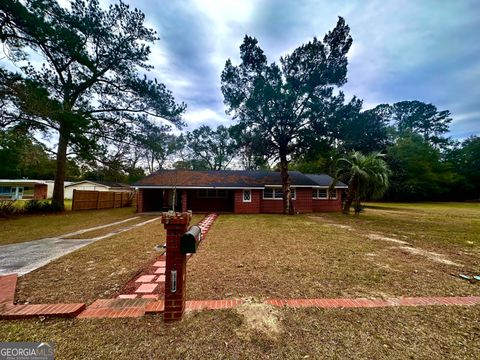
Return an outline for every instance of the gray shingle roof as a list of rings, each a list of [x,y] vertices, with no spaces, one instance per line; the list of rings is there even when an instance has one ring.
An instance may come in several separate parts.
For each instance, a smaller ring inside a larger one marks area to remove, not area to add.
[[[215,187],[246,188],[263,187],[266,185],[282,185],[280,172],[269,171],[223,170],[213,171],[215,170],[160,170],[140,180],[131,186],[143,187],[170,186],[183,187]],[[293,186],[319,186],[317,180],[297,171],[289,171]],[[328,175],[322,175],[331,179]]]
[[[305,176],[309,178],[313,181],[319,186],[331,186],[332,183],[334,179],[330,176],[325,174],[305,174]],[[347,187],[347,185],[342,182],[338,181],[335,183],[335,187]]]

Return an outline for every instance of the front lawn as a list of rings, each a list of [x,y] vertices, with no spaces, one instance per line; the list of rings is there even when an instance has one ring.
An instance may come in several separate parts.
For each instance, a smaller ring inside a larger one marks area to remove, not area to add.
[[[166,326],[161,316],[148,316],[138,319],[48,320],[0,321],[0,331],[3,341],[54,341],[56,349],[56,359],[270,359],[480,359],[479,330],[480,306],[470,307],[391,308],[373,309],[269,309],[245,316],[239,310],[209,311],[188,314],[182,322]]]
[[[84,228],[107,224],[136,216],[135,211],[135,207],[127,207],[121,208],[100,210],[66,211],[60,214],[28,215],[16,217],[8,219],[0,219],[0,245],[29,241],[47,237],[52,237],[79,230]]]
[[[26,302],[33,303],[77,302],[90,303],[99,298],[111,298],[148,263],[161,254],[154,250],[155,245],[163,245],[165,241],[165,231],[159,219],[151,223],[96,242],[62,257],[42,267],[19,278],[16,295],[16,301],[22,303]],[[90,233],[92,237],[101,235],[110,232],[110,227]],[[195,216],[192,220],[192,224],[198,222],[204,216]],[[145,221],[155,217],[149,216],[142,216],[140,220]],[[121,226],[127,226],[134,223],[127,222]]]
[[[413,204],[371,204],[359,217],[336,214],[308,214],[296,216],[268,215],[220,215],[194,257],[188,262],[187,295],[189,299],[249,298],[249,302],[236,309],[216,311],[188,312],[182,322],[165,326],[161,316],[150,315],[137,319],[56,319],[13,321],[0,321],[1,341],[54,341],[59,359],[150,358],[212,359],[229,358],[263,359],[268,358],[309,359],[323,358],[388,359],[480,359],[480,306],[446,306],[355,309],[276,308],[257,303],[264,298],[303,298],[480,295],[480,284],[459,279],[458,274],[478,271],[480,258],[479,226],[480,207]],[[33,302],[87,301],[115,296],[117,290],[156,255],[153,246],[164,242],[164,228],[158,221],[85,247],[19,279],[17,300]],[[202,219],[198,215],[192,223]]]
[[[480,283],[472,284],[457,277],[461,273],[478,274],[480,267],[480,206],[428,207],[411,205],[407,208],[386,203],[387,208],[368,208],[359,216],[346,216],[336,213],[303,215],[290,217],[277,215],[220,215],[198,253],[188,264],[188,298],[193,299],[218,299],[243,297],[266,298],[376,297],[474,295],[480,295]]]

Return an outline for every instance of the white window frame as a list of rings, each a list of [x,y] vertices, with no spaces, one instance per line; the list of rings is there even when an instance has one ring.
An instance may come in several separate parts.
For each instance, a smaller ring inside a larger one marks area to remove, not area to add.
[[[328,189],[322,188],[315,188],[317,189],[312,189],[313,191],[312,198],[318,200],[327,200],[328,198]],[[319,195],[319,191],[321,190],[325,191],[325,197],[320,197]]]
[[[337,189],[332,189],[334,190],[328,190],[328,198],[334,200],[338,199],[337,198]],[[333,193],[336,195],[333,197],[331,197],[330,194]]]
[[[244,189],[242,192],[242,202],[247,203],[253,202],[252,201],[252,190],[250,189]],[[247,201],[245,198],[245,194],[247,193],[251,194],[249,195],[249,199]]]
[[[283,192],[283,189],[281,188],[267,187],[262,191],[262,199],[265,200],[283,200],[283,193],[281,197],[276,197],[276,192],[277,190],[281,192]],[[272,196],[274,196],[270,198],[270,197],[265,198],[265,189],[272,190]],[[293,190],[293,193],[292,200],[296,200],[296,188],[291,188],[291,194]]]

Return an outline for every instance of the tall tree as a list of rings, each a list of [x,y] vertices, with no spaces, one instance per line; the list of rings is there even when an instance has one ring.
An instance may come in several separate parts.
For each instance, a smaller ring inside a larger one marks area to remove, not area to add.
[[[360,206],[360,200],[372,197],[379,197],[383,195],[388,188],[389,184],[389,178],[390,172],[386,163],[383,159],[384,155],[376,152],[365,155],[359,152],[351,152],[348,157],[339,160],[340,175],[348,182],[348,190],[343,209],[343,213],[348,214],[353,201],[356,201],[355,212],[358,213]]]
[[[346,151],[359,151],[363,153],[368,153],[376,151],[379,152],[385,151],[390,142],[389,135],[389,131],[386,120],[380,115],[379,115],[375,109],[358,112],[358,116],[347,117],[343,123],[341,134],[342,146]]]
[[[214,130],[207,125],[203,125],[198,128],[186,134],[186,144],[189,151],[190,159],[203,164],[210,170],[221,170],[226,169],[233,159],[236,153],[235,144],[230,135],[228,130],[225,126],[221,125]]]
[[[283,203],[284,213],[292,214],[290,185],[291,181],[288,171],[288,164],[291,156],[302,141],[303,135],[321,116],[324,104],[332,95],[334,86],[341,86],[346,82],[347,64],[347,53],[352,43],[348,28],[343,18],[339,18],[335,28],[326,34],[323,41],[316,38],[296,49],[290,54],[280,59],[280,66],[275,63],[268,64],[266,56],[255,38],[246,35],[240,48],[241,64],[235,67],[231,60],[227,60],[221,78],[224,101],[228,108],[228,112],[246,126],[250,132],[261,134],[266,152],[275,154],[275,158],[279,160],[283,187]]]
[[[406,132],[399,137],[394,144],[388,147],[387,154],[387,161],[392,172],[391,183],[387,196],[392,199],[407,200],[414,200],[437,199],[446,197],[452,187],[459,179],[451,164],[447,162],[443,161],[441,152],[420,135],[412,132]]]
[[[463,141],[459,150],[458,159],[456,163],[456,169],[465,177],[467,184],[466,189],[461,189],[469,191],[467,198],[472,199],[480,199],[480,136],[472,136]]]
[[[391,110],[393,120],[400,133],[407,131],[415,132],[421,135],[424,140],[435,146],[445,145],[448,141],[444,138],[444,134],[449,131],[449,125],[452,120],[449,110],[440,111],[432,104],[427,104],[423,102],[415,100],[416,101],[403,101],[393,104]]]
[[[29,127],[57,133],[56,170],[53,203],[62,210],[65,172],[68,151],[82,150],[93,151],[100,138],[117,138],[113,134],[123,134],[126,138],[136,131],[151,117],[164,119],[178,126],[183,125],[180,116],[185,108],[185,104],[177,105],[172,95],[162,83],[138,75],[153,68],[147,62],[150,51],[149,45],[158,40],[154,31],[144,26],[144,14],[136,9],[132,10],[121,1],[105,10],[100,7],[98,0],[71,0],[70,9],[60,7],[55,0],[30,0],[27,6],[16,0],[5,0],[0,3],[0,39],[7,46],[9,58],[19,67],[22,77],[10,74],[0,90],[18,99],[12,102],[17,108],[13,115],[10,111],[1,111],[9,122],[25,122]],[[44,60],[41,64],[25,62],[30,52],[34,52]],[[44,100],[36,107],[32,106],[32,94],[42,96]],[[19,113],[28,114],[29,117],[14,117]]]
[[[232,126],[228,129],[230,136],[234,142],[234,148],[236,151],[236,155],[240,160],[244,169],[247,170],[251,170],[268,169],[268,161],[269,155],[265,155],[264,140],[261,135],[261,134],[250,131],[244,124],[240,123]]]
[[[176,136],[170,133],[171,127],[166,125],[158,126],[147,122],[142,128],[142,131],[136,139],[137,144],[134,147],[135,151],[138,151],[141,159],[146,167],[148,173],[150,174],[160,169],[164,168],[167,159],[176,153],[182,145],[181,141],[176,141],[178,140]]]

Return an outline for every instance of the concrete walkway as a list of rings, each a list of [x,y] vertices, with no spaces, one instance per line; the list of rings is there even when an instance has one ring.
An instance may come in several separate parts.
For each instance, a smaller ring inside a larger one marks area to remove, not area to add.
[[[58,258],[97,241],[102,240],[121,233],[147,224],[159,219],[159,217],[136,224],[124,227],[97,237],[88,239],[75,239],[70,237],[77,235],[126,222],[135,219],[137,217],[117,222],[65,234],[55,237],[14,244],[0,246],[0,275],[4,275],[16,273],[20,275],[23,275],[45,265]]]

